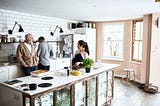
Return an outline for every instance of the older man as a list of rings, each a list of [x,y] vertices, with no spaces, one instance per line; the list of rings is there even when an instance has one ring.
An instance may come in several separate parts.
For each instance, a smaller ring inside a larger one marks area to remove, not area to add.
[[[37,68],[38,61],[35,48],[33,44],[33,35],[31,34],[26,34],[25,36],[25,40],[24,42],[19,44],[17,49],[16,56],[18,61],[22,66],[22,70],[23,70],[25,75],[28,76],[29,76],[31,71],[35,71]]]

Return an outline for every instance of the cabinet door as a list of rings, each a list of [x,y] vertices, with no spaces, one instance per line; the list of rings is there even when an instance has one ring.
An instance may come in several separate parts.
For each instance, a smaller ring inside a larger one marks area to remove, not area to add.
[[[0,67],[0,82],[2,82],[8,80],[8,67]]]
[[[71,102],[70,104],[70,93],[71,95],[70,90],[70,86],[67,86],[63,88],[59,90],[58,90],[56,94],[57,94],[56,97],[56,106],[70,106]]]
[[[11,79],[21,77],[24,75],[22,69],[21,71],[21,67],[17,65],[13,65],[15,66],[8,66],[8,74],[9,72],[8,76],[9,74],[9,79]]]
[[[88,79],[88,84],[87,82],[88,85],[87,92],[88,94],[87,95],[88,99],[87,97],[88,101],[88,106],[95,106],[96,104],[96,77],[92,77],[94,78]]]
[[[75,86],[75,106],[85,106],[86,104],[86,88],[85,81],[81,81],[83,82],[76,83]]]
[[[113,71],[111,70],[109,71],[107,71],[107,102],[111,101],[113,97],[113,83],[114,85],[113,78]]]
[[[106,101],[106,89],[107,91],[106,86],[107,88],[106,83],[106,72],[105,72],[101,74],[99,74],[99,80],[98,93],[98,106],[102,106]]]
[[[113,84],[114,86],[113,82],[114,84],[113,79],[113,71],[111,70],[109,71],[107,71],[101,74],[99,74],[99,80],[98,95],[98,106],[101,106],[108,102],[110,102],[113,98]]]
[[[34,106],[53,106],[54,102],[53,104],[53,92],[46,94],[39,97],[36,97],[34,100]],[[25,106],[31,106],[30,101],[30,99],[29,98],[25,98],[26,104]]]

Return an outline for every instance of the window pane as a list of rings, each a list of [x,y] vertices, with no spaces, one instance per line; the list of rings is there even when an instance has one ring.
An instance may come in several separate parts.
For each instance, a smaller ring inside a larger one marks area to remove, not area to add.
[[[115,57],[119,59],[121,58],[122,60],[123,56],[123,40],[124,24],[122,23],[112,23],[110,24],[103,24],[103,39],[104,37],[103,46],[103,57],[106,58],[111,58],[115,59]]]
[[[138,45],[139,47],[138,42],[135,41],[134,44],[134,51],[133,58],[137,60],[138,58],[138,53],[139,55],[138,51],[138,47],[139,49]]]
[[[134,46],[134,50],[133,59],[138,60],[142,60],[142,41],[135,41]]]
[[[136,22],[136,33],[135,40],[142,40],[143,30],[143,22]]]
[[[142,60],[142,42],[139,42],[139,60]]]
[[[133,27],[132,32],[133,30],[133,34],[132,37],[133,35],[132,39],[133,37],[132,42],[132,51],[133,49],[132,54],[133,52],[132,57],[132,61],[135,61],[140,62],[142,59],[142,46],[143,32],[143,20],[136,20],[132,23],[134,24]]]

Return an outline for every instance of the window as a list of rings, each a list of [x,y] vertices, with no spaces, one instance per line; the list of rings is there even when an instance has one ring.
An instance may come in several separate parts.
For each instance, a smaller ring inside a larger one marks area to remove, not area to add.
[[[104,24],[103,25],[102,31],[103,37],[103,51],[102,58],[104,58],[114,60],[122,60],[123,58],[123,44],[124,28],[124,23],[106,23]]]
[[[142,60],[142,45],[143,31],[143,19],[138,19],[140,20],[133,20],[132,35],[132,54],[131,59],[132,61],[141,62]]]

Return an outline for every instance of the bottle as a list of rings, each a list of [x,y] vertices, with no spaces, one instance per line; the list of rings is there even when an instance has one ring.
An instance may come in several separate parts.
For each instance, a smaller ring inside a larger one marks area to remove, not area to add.
[[[69,76],[70,72],[69,67],[67,69],[67,76]]]

